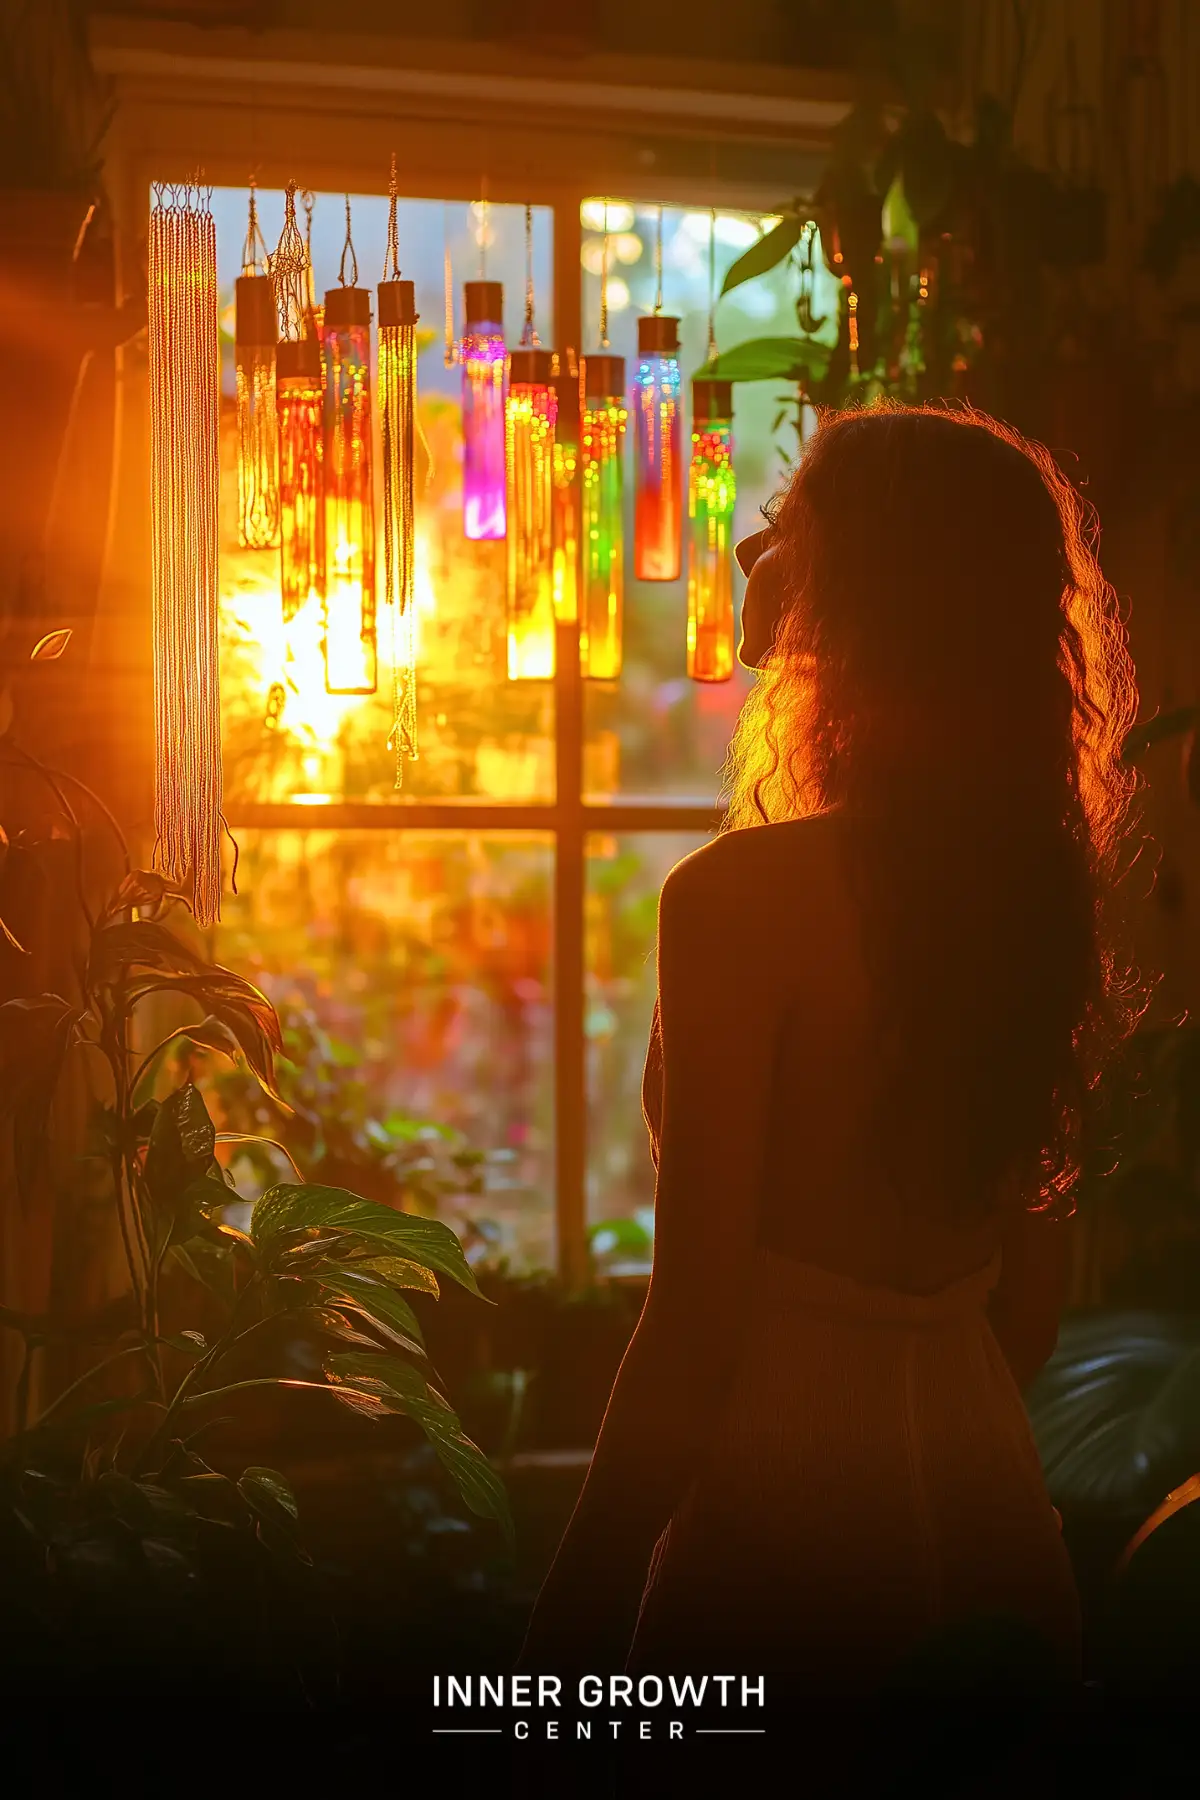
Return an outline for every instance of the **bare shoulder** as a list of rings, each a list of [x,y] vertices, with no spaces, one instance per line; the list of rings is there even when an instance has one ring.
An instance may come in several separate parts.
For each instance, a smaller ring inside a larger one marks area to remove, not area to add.
[[[830,814],[722,833],[672,868],[661,891],[664,911],[678,915],[701,911],[708,914],[733,908],[743,913],[749,907],[763,923],[777,913],[795,920],[797,906],[802,907],[824,886],[822,879],[831,866],[832,839]]]

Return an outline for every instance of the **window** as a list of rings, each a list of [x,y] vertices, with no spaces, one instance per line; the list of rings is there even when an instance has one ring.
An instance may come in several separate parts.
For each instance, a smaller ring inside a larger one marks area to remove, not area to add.
[[[358,1067],[383,1125],[425,1120],[457,1129],[486,1156],[486,1194],[447,1212],[459,1229],[472,1211],[515,1265],[559,1265],[571,1279],[587,1274],[589,1230],[607,1268],[645,1266],[652,1227],[653,1176],[640,1123],[640,1076],[654,989],[656,893],[669,866],[702,842],[715,823],[720,764],[747,678],[703,688],[686,679],[686,583],[626,583],[625,663],[619,682],[581,682],[571,627],[561,627],[556,679],[509,683],[505,674],[504,543],[469,543],[462,534],[460,370],[444,363],[444,262],[452,264],[456,326],[461,329],[461,283],[482,273],[503,283],[508,345],[521,334],[526,258],[524,206],[404,199],[399,218],[401,269],[416,282],[420,438],[416,521],[420,756],[397,793],[390,753],[386,630],[377,695],[347,698],[324,693],[318,620],[281,621],[277,552],[238,548],[232,365],[233,290],[247,221],[244,189],[214,192],[227,371],[223,429],[222,667],[227,817],[239,844],[238,890],[219,929],[219,954],[257,978],[287,1016],[313,1019]],[[662,213],[663,310],[680,317],[687,443],[689,375],[706,357],[711,285],[761,230],[762,215],[669,205]],[[554,317],[582,320],[583,349],[597,344],[603,207],[583,196],[569,206],[532,206],[532,259],[540,338],[557,347]],[[610,198],[609,337],[633,377],[637,317],[656,301],[658,207]],[[751,530],[792,446],[772,383],[736,390],[737,526]],[[785,271],[721,302],[720,344],[792,330]],[[312,243],[317,295],[336,284],[345,226],[344,198],[322,193],[312,203]],[[376,194],[351,201],[360,284],[373,287],[383,266],[387,202]],[[282,227],[282,194],[259,192],[262,233],[272,249]],[[562,291],[574,268],[580,289]]]

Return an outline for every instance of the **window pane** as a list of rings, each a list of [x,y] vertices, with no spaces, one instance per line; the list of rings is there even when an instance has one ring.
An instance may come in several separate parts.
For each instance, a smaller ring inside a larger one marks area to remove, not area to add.
[[[401,1199],[396,1172],[413,1164],[413,1122],[460,1132],[469,1148],[485,1153],[483,1196],[450,1191],[436,1209],[469,1238],[468,1221],[483,1225],[492,1248],[521,1264],[548,1265],[553,1261],[553,1014],[551,996],[552,838],[542,834],[295,830],[239,832],[238,892],[218,929],[217,957],[260,984],[280,1011],[305,1087],[305,1108],[291,1127],[270,1107],[260,1128],[293,1144],[306,1176],[323,1148],[329,1162],[318,1177],[394,1204]],[[427,1136],[431,1179],[453,1178],[454,1141],[443,1142]],[[318,1114],[319,1132],[302,1114]]]
[[[633,579],[633,418],[627,446],[624,664],[620,681],[586,683],[587,761],[585,780],[591,798],[651,796],[713,799],[730,734],[750,679],[738,666],[728,683],[692,683],[686,674],[687,554],[679,581],[643,583]],[[691,374],[707,360],[710,289],[710,211],[668,207],[663,210],[663,311],[680,319],[685,451],[691,446]],[[785,383],[740,383],[734,389],[734,464],[737,483],[735,526],[738,536],[759,528],[759,506],[776,490],[797,442],[792,428],[774,423],[787,396]],[[613,352],[625,358],[627,389],[631,389],[637,366],[637,318],[655,310],[657,209],[610,199],[609,335]],[[716,311],[718,344],[724,350],[753,337],[796,335],[795,282],[785,264],[762,278],[730,291]],[[581,207],[585,346],[598,344],[603,206],[593,199]],[[715,220],[715,287],[718,293],[727,269],[759,235],[761,215],[721,212]],[[735,604],[739,614],[744,578],[734,570]],[[817,300],[827,297],[823,281]]]
[[[223,348],[222,473],[222,679],[227,799],[236,802],[480,798],[501,801],[553,800],[553,692],[547,681],[508,682],[506,675],[505,543],[468,541],[463,533],[461,370],[444,366],[444,252],[452,262],[456,330],[462,331],[462,282],[482,274],[503,283],[508,343],[519,340],[525,291],[524,207],[494,205],[486,210],[428,200],[402,200],[398,209],[401,271],[416,283],[418,418],[416,552],[420,760],[406,767],[402,796],[396,796],[390,751],[392,671],[390,617],[380,606],[378,692],[368,697],[326,694],[318,607],[305,608],[286,629],[282,620],[278,551],[239,547],[233,362],[234,282],[241,271],[248,198],[240,188],[214,192]],[[318,194],[313,206],[312,243],[317,300],[336,284],[346,226],[343,195]],[[352,198],[353,234],[362,285],[374,289],[384,265],[388,202],[377,195]],[[552,342],[552,212],[533,208],[533,262],[539,332]],[[263,236],[273,252],[282,228],[283,194],[269,190],[257,196]],[[377,574],[382,581],[382,513],[376,480]],[[375,437],[378,458],[378,381],[374,382]]]
[[[641,1113],[641,1078],[656,989],[655,945],[658,895],[668,870],[706,839],[683,833],[638,833],[615,835],[593,833],[587,840],[586,1028],[588,1040],[588,1221],[593,1229],[609,1221],[631,1221],[639,1230],[598,1234],[593,1245],[599,1259],[610,1266],[648,1263],[654,1192],[654,1174]]]

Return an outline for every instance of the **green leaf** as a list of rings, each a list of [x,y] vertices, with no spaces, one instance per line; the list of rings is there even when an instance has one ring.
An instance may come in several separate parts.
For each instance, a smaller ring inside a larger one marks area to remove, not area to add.
[[[108,987],[135,969],[171,974],[192,975],[204,972],[208,966],[203,957],[191,949],[163,924],[149,920],[116,918],[110,923],[100,925],[93,935],[87,973],[88,988]]]
[[[206,1354],[209,1346],[203,1334],[194,1330],[186,1330],[172,1336],[160,1336],[157,1341],[167,1347],[188,1355],[197,1356]]]
[[[727,272],[721,288],[722,295],[772,269],[785,260],[800,239],[806,223],[804,215],[797,213],[787,213],[781,218],[779,223],[746,250],[731,266]]]
[[[425,1435],[471,1512],[497,1520],[510,1547],[513,1540],[513,1525],[505,1486],[482,1451],[463,1433],[459,1419],[444,1397],[413,1367],[394,1358],[349,1353],[332,1357],[327,1367],[332,1381],[345,1381],[360,1392],[377,1395],[384,1404],[411,1417]]]
[[[800,337],[770,337],[750,340],[721,353],[697,372],[698,378],[735,381],[755,381],[772,379],[813,382],[821,380],[827,371],[831,353],[829,346],[815,339]]]
[[[260,1086],[286,1114],[292,1111],[278,1091],[275,1078],[275,1060],[284,1050],[278,1017],[270,1001],[248,981],[226,969],[197,961],[192,972],[152,972],[138,982],[132,996],[135,1000],[158,991],[189,997],[228,1027]],[[147,927],[160,932],[172,942],[177,942],[160,926]]]
[[[274,1553],[311,1565],[312,1558],[300,1542],[297,1531],[298,1509],[293,1492],[285,1477],[272,1468],[248,1468],[237,1483],[238,1491],[254,1512],[259,1539]]]
[[[419,1355],[423,1354],[423,1339],[420,1325],[411,1307],[391,1287],[348,1268],[337,1270],[322,1268],[313,1276],[326,1296],[350,1301],[392,1336],[399,1335],[401,1346]]]
[[[191,1234],[203,1212],[204,1192],[196,1193],[198,1183],[224,1188],[218,1170],[216,1182],[210,1180],[215,1164],[215,1131],[199,1090],[190,1082],[163,1100],[154,1117],[144,1163],[144,1181],[157,1215],[167,1224],[166,1241]]]
[[[422,1291],[438,1297],[441,1291],[435,1274],[423,1265],[406,1258],[390,1256],[355,1257],[351,1266],[355,1272],[376,1274],[391,1287]]]
[[[281,1185],[269,1189],[255,1205],[250,1230],[255,1244],[266,1253],[286,1233],[314,1228],[331,1232],[350,1232],[365,1242],[396,1253],[449,1277],[478,1296],[478,1284],[455,1234],[444,1223],[400,1212],[334,1187],[307,1184],[299,1186]]]
[[[60,628],[45,635],[35,644],[30,654],[30,662],[43,662],[56,661],[64,654],[73,634],[72,628]]]

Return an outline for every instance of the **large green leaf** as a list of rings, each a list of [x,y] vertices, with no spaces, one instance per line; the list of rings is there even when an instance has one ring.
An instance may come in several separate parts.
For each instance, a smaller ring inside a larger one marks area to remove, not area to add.
[[[1100,1313],[1065,1320],[1055,1354],[1028,1390],[1027,1404],[1051,1497],[1060,1506],[1123,1506],[1152,1503],[1200,1463],[1200,1318],[1142,1313]]]
[[[218,965],[201,964],[197,973],[152,972],[135,977],[128,994],[133,1003],[156,991],[192,999],[228,1028],[257,1081],[283,1111],[292,1112],[278,1090],[275,1075],[275,1058],[283,1052],[281,1028],[273,1005],[251,982]]]
[[[790,254],[802,235],[806,222],[805,216],[799,213],[788,213],[781,218],[779,223],[746,250],[731,266],[727,272],[721,288],[722,295],[774,268]]]
[[[827,370],[831,354],[829,346],[811,338],[795,337],[769,337],[750,340],[721,353],[696,372],[698,378],[715,380],[744,381],[775,380],[815,382],[823,378]]]
[[[330,1378],[381,1400],[386,1405],[411,1417],[424,1433],[468,1508],[480,1516],[497,1520],[510,1546],[513,1539],[513,1525],[505,1486],[482,1451],[463,1432],[458,1417],[446,1401],[415,1368],[394,1358],[353,1353],[332,1356],[327,1367]]]
[[[447,1276],[478,1296],[478,1285],[457,1237],[444,1223],[397,1211],[337,1188],[313,1184],[296,1185],[282,1184],[269,1189],[256,1203],[251,1222],[251,1237],[265,1253],[281,1238],[289,1233],[310,1230],[351,1233],[366,1243],[421,1264]]]

